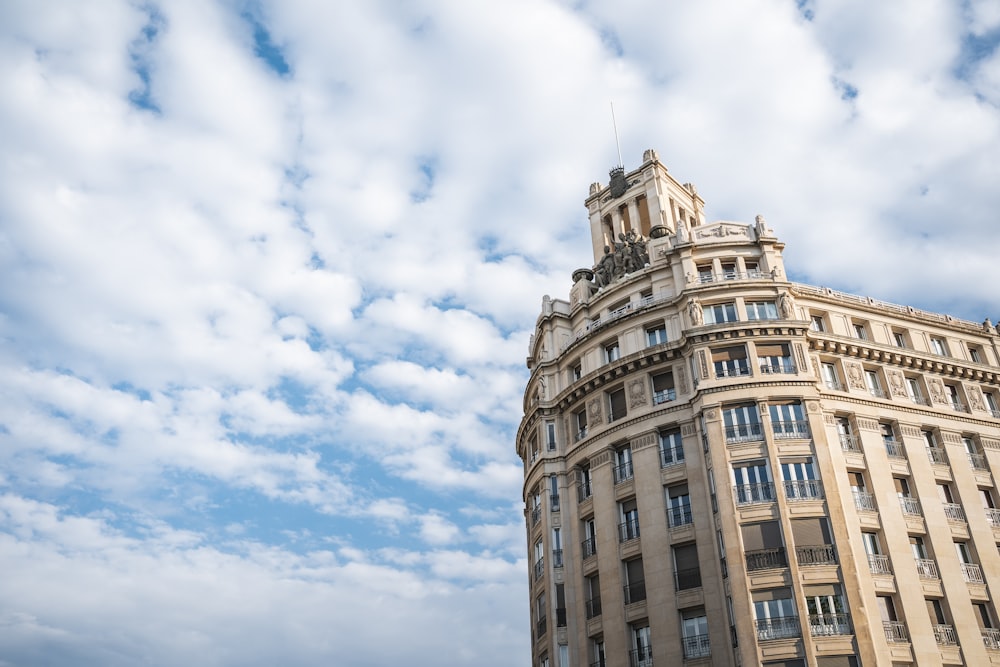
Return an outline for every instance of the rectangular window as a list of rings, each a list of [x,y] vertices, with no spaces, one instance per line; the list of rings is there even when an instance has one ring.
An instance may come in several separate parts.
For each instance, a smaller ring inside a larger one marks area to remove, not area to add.
[[[787,638],[800,636],[801,632],[789,588],[780,588],[753,592],[752,596],[758,640],[766,640]]]
[[[781,461],[782,476],[786,497],[789,501],[819,499],[823,498],[822,484],[816,479],[816,472],[812,458],[808,458]]]
[[[707,657],[711,654],[709,641],[707,617],[703,608],[683,610],[681,616],[682,643],[683,657],[687,660]]]
[[[578,441],[587,437],[588,429],[587,413],[585,408],[573,413],[573,419],[576,429],[576,440]]]
[[[821,374],[823,382],[828,389],[837,390],[842,390],[842,386],[840,382],[838,373],[834,364],[825,362],[821,364]]]
[[[916,378],[908,377],[905,380],[907,395],[910,399],[912,401],[917,404],[925,404],[927,403],[920,385],[920,381]]]
[[[803,586],[807,612],[809,616],[810,631],[813,636],[846,635],[851,633],[841,587],[836,584],[825,584],[821,585]]]
[[[653,667],[653,662],[649,623],[643,622],[642,625],[631,625],[632,645],[632,650],[631,667]]]
[[[732,443],[762,440],[763,436],[756,404],[730,406],[723,408],[722,412],[726,441]]]
[[[671,401],[676,400],[676,394],[673,375],[671,371],[666,371],[652,376],[653,400],[654,405],[656,405]]]
[[[867,325],[862,322],[858,322],[854,321],[856,322],[852,322],[852,329],[854,337],[860,340],[868,340],[869,336],[868,337]]]
[[[745,376],[750,375],[750,371],[745,344],[722,348],[715,348],[711,350],[713,363],[716,377],[719,378]]]
[[[930,337],[931,352],[940,356],[948,356],[948,351],[946,343],[944,339],[936,337]]]
[[[672,547],[675,570],[675,587],[677,591],[701,587],[700,567],[698,557],[696,544],[692,543]]]
[[[626,404],[626,400],[624,387],[620,387],[607,393],[608,409],[608,422],[612,422],[627,415]]]
[[[684,463],[684,452],[681,433],[679,429],[672,429],[660,433],[660,444],[661,466],[668,467]]]
[[[633,478],[633,470],[631,452],[631,448],[626,446],[615,451],[615,460],[614,477],[615,483],[620,483]]]
[[[769,411],[773,431],[776,438],[808,438],[810,433],[803,406],[799,401],[776,401],[769,404]]]
[[[723,261],[721,264],[724,280],[733,280],[738,277],[737,264],[733,261]]]
[[[610,363],[616,361],[621,358],[621,350],[617,340],[605,345],[604,349],[605,355],[605,362]]]
[[[774,502],[775,498],[774,490],[766,461],[750,461],[732,465],[736,505],[743,505]]]
[[[827,519],[822,517],[795,519],[791,521],[793,539],[796,546],[797,558],[800,565],[819,564],[836,562],[836,556],[832,549],[833,540]],[[830,546],[829,554],[820,553],[820,549],[825,549]]]
[[[747,570],[749,572],[787,567],[786,553],[778,520],[752,524],[745,524],[740,527]]]
[[[964,405],[961,399],[958,389],[956,385],[946,383],[945,386],[949,402],[954,410],[959,411],[965,411]]]
[[[581,545],[582,547],[583,558],[586,559],[596,555],[596,525],[593,517],[583,520],[583,533],[585,538]]]
[[[667,336],[665,324],[659,324],[657,325],[646,329],[647,346],[652,346],[662,344],[667,342]]]
[[[735,304],[731,302],[705,306],[703,308],[704,324],[712,324],[732,322],[736,322],[737,318]]]
[[[748,320],[776,320],[778,316],[776,304],[772,301],[758,301],[756,302],[746,302],[746,307]]]
[[[578,500],[581,502],[592,496],[592,484],[591,471],[589,467],[584,467],[577,470]]]
[[[758,261],[754,260],[745,260],[744,265],[746,272],[747,278],[752,279],[761,277],[761,273]]]
[[[791,354],[789,349],[789,345],[785,343],[773,343],[769,344],[759,343],[755,346],[757,353],[759,366],[762,372],[766,374],[781,374],[794,373],[795,369]]]
[[[582,364],[578,361],[571,366],[570,372],[571,382],[581,379],[582,375]]]
[[[892,333],[893,343],[894,341],[895,346],[902,348],[907,348],[909,347],[907,339],[905,332],[901,331],[894,330]]]
[[[691,524],[693,520],[689,493],[687,484],[680,484],[671,486],[666,489],[666,497],[668,524],[670,528],[676,528]]]
[[[590,619],[595,617],[601,615],[601,596],[599,575],[595,574],[594,575],[585,577],[584,591],[586,596],[586,618]]]
[[[811,316],[810,329],[815,332],[826,332],[826,327],[824,317],[823,315],[813,314]]]
[[[624,600],[625,604],[630,604],[642,601],[646,599],[646,590],[644,578],[643,563],[641,557],[623,562],[624,588]]]
[[[556,433],[555,422],[548,419],[545,423],[545,429],[547,448],[550,451],[555,450],[557,446],[556,439]]]
[[[969,345],[968,349],[970,362],[978,363],[982,363],[983,356],[981,350],[977,346]]]
[[[872,396],[879,397],[884,397],[884,393],[881,386],[877,371],[871,370],[865,370],[864,373],[866,385]]]
[[[621,543],[636,539],[640,536],[639,529],[637,506],[636,500],[633,498],[619,503],[620,516],[621,520],[619,536]]]
[[[697,265],[698,278],[700,283],[708,283],[713,282],[713,266],[710,264]]]
[[[984,390],[983,393],[984,398],[987,408],[991,413],[993,417],[1000,417],[1000,406],[994,393],[993,392]]]

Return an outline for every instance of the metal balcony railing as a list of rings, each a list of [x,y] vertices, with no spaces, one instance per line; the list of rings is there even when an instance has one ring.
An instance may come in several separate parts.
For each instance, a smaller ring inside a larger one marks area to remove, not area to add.
[[[651,645],[647,645],[631,650],[629,653],[629,663],[630,667],[652,667],[653,663],[652,653],[652,649]]]
[[[536,525],[539,522],[541,514],[541,510],[540,506],[534,506],[531,511],[531,520],[532,526]]]
[[[884,442],[888,458],[905,459],[905,451],[901,443],[900,443],[895,440],[886,439]]]
[[[908,634],[905,626],[903,623],[896,621],[883,621],[884,630],[887,641],[891,643],[909,643]]]
[[[544,635],[547,631],[547,617],[543,616],[537,620],[536,628],[537,636]]]
[[[633,466],[631,461],[627,461],[618,465],[613,468],[614,478],[614,482],[618,484],[633,478]]]
[[[583,558],[586,559],[596,555],[597,551],[596,547],[597,543],[596,538],[589,538],[582,541],[581,544]]]
[[[555,512],[560,511],[560,499],[559,495],[554,494],[550,494],[549,499],[549,507],[550,511]]]
[[[748,551],[745,553],[746,567],[748,572],[787,567],[787,561],[786,552],[784,547],[772,548]]]
[[[585,613],[587,619],[595,618],[596,616],[600,616],[602,612],[601,600],[599,597],[586,600],[585,605]]]
[[[722,273],[705,273],[699,272],[697,282],[704,284],[708,283],[724,281],[773,279],[773,275],[769,273],[763,273],[757,270],[750,270],[745,272],[735,272],[729,271]]]
[[[967,455],[971,468],[975,470],[987,470],[989,469],[985,455],[982,454],[969,452]]]
[[[909,396],[910,400],[916,404],[921,405],[930,405],[929,400],[925,397],[919,394],[914,394]]]
[[[815,546],[796,546],[796,560],[800,566],[837,564],[837,554],[834,545],[817,545]]]
[[[849,615],[845,613],[835,613],[831,614],[809,614],[810,635],[814,636],[823,636],[846,635],[851,634]]]
[[[871,572],[874,575],[891,575],[892,571],[888,555],[878,554],[868,554],[868,559]]]
[[[653,393],[653,404],[656,405],[676,400],[676,393],[675,389],[669,389]]]
[[[840,433],[839,438],[842,449],[846,451],[859,452],[861,451],[860,447],[855,436],[851,434]]]
[[[829,389],[837,391],[844,391],[844,387],[839,380],[834,380],[828,379],[824,381],[825,386]]]
[[[918,499],[908,496],[901,496],[899,498],[903,514],[913,516],[922,516],[922,513],[920,503]]]
[[[754,441],[758,441],[763,439],[762,431],[760,423],[750,423],[746,424],[738,424],[725,427],[725,437],[728,444]]]
[[[752,375],[749,365],[750,364],[745,363],[728,366],[730,365],[715,365],[716,378],[743,377]]]
[[[756,620],[756,629],[758,640],[762,641],[786,638],[797,637],[801,636],[801,631],[798,616],[786,616],[766,619],[760,619]]]
[[[984,644],[987,649],[994,650],[1000,650],[1000,629],[994,628],[981,628],[981,631]]]
[[[919,577],[922,579],[931,580],[938,580],[940,577],[935,561],[928,559],[915,559]]]
[[[814,500],[823,498],[823,490],[822,483],[817,480],[791,480],[783,482],[785,491],[786,499],[791,501],[796,500]]]
[[[702,583],[700,573],[700,568],[689,568],[691,569],[680,570],[675,572],[675,590],[679,591],[684,590],[701,587]]]
[[[796,367],[790,358],[784,358],[774,361],[760,360],[760,371],[764,374],[792,374],[796,373]]]
[[[775,495],[774,484],[770,482],[756,484],[740,485],[733,487],[737,505],[744,505],[775,502]]]
[[[968,563],[961,563],[961,567],[965,581],[968,583],[979,584],[984,584],[985,582],[981,568],[978,564]]]
[[[989,523],[992,527],[1000,527],[1000,509],[992,508],[985,508],[986,516]]]
[[[679,506],[667,508],[667,512],[668,524],[670,528],[677,528],[683,526],[693,524],[693,513],[689,504]]]
[[[671,447],[669,448],[662,448],[660,451],[660,457],[661,467],[665,468],[683,464],[685,460],[684,455],[684,450],[680,447]]]
[[[942,464],[946,465],[947,463],[945,452],[942,448],[932,447],[927,448],[928,457],[932,464]]]
[[[953,410],[960,412],[969,412],[968,408],[962,403],[959,401],[952,401],[950,404]]]
[[[543,576],[544,572],[544,558],[540,558],[536,560],[533,566],[534,575],[534,579],[537,580]]]
[[[563,553],[563,549],[554,549],[552,552],[552,563],[554,568],[559,568],[564,566]]]
[[[587,427],[583,427],[576,432],[575,437],[575,441],[579,441],[587,437],[588,431]]]
[[[709,638],[708,634],[695,635],[682,637],[683,658],[688,659],[694,659],[706,657],[711,655]]]
[[[593,491],[592,487],[592,483],[588,480],[580,480],[578,488],[578,502],[582,502],[592,496]]]
[[[876,512],[877,508],[873,494],[864,491],[854,490],[853,493],[856,509],[860,511]]]
[[[639,581],[623,586],[624,596],[624,603],[627,605],[646,600],[646,589],[644,581]]]
[[[619,538],[622,543],[639,538],[639,524],[638,519],[631,519],[619,524]]]
[[[943,503],[944,512],[948,521],[958,523],[966,523],[967,519],[962,506],[956,503]]]
[[[810,429],[807,421],[773,421],[772,426],[775,439],[789,439],[810,438]]]
[[[938,624],[932,626],[932,627],[937,645],[952,646],[958,644],[957,636],[952,625]]]

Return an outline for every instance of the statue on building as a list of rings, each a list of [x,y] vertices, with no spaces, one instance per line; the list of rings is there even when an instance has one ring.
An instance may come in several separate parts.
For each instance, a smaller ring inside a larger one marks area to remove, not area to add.
[[[773,235],[772,231],[768,229],[765,219],[763,215],[758,214],[755,218],[755,228],[757,239],[766,236]]]
[[[702,325],[704,316],[700,300],[696,297],[692,297],[688,303],[688,312],[693,325],[698,326]]]
[[[676,244],[683,244],[688,242],[689,236],[687,225],[683,218],[680,218],[677,223],[676,240]]]
[[[605,246],[603,256],[593,268],[594,277],[598,288],[604,287],[627,274],[641,270],[650,262],[647,247],[647,243],[643,236],[634,230],[629,230],[628,234],[619,232],[618,239],[614,243],[613,249],[609,244]]]
[[[606,245],[604,248],[604,255],[595,266],[593,270],[596,280],[598,288],[609,285],[613,281],[615,270],[615,260],[610,247]]]
[[[782,292],[778,298],[778,306],[782,319],[794,319],[795,312],[794,305],[791,295],[786,292]]]

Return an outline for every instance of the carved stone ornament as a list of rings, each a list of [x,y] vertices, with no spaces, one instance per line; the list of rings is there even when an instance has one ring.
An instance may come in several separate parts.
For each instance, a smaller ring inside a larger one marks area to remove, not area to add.
[[[646,388],[645,390],[646,382],[642,379],[633,379],[628,384],[629,407],[634,408],[647,405]]]
[[[712,409],[711,410],[707,411],[706,416],[707,419],[714,419],[718,416],[716,410]]]
[[[748,229],[745,225],[727,224],[714,225],[704,229],[699,229],[695,232],[695,236],[700,239],[706,239],[717,238],[724,239],[731,236],[735,236],[748,237]]]
[[[698,354],[699,358],[699,362],[701,374],[701,379],[709,379],[708,371],[707,358],[705,350],[699,350]]]
[[[845,363],[849,386],[854,389],[858,389],[863,391],[867,389],[864,380],[863,367],[854,361]]]
[[[677,386],[678,390],[682,395],[687,394],[688,390],[687,383],[686,372],[684,366],[679,366],[677,369]]]
[[[891,369],[886,371],[891,396],[896,397],[907,397],[907,394],[905,384],[905,379],[901,371]]]
[[[929,378],[927,381],[928,389],[932,402],[939,404],[948,404],[948,400],[945,393],[943,384],[941,380],[937,378]]]
[[[603,422],[601,398],[597,397],[592,399],[588,403],[588,421],[593,427]]]
[[[604,247],[604,253],[592,270],[594,282],[599,288],[607,286],[629,274],[639,271],[650,263],[647,247],[647,243],[643,236],[634,230],[630,230],[626,233],[619,233],[617,241]]]
[[[803,346],[799,343],[795,343],[795,350],[796,350],[799,367],[800,369],[805,370],[808,368],[806,357]]]
[[[791,295],[786,292],[782,292],[778,298],[778,308],[782,319],[794,319],[794,311],[795,309],[793,300]]]
[[[966,385],[965,387],[971,408],[978,411],[985,411],[987,410],[981,389],[977,386],[973,385]]]

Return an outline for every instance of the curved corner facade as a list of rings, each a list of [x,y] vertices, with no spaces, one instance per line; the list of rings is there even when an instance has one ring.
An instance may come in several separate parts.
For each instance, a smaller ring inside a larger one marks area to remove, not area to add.
[[[754,223],[704,221],[704,204],[693,185],[677,182],[651,150],[638,170],[612,172],[609,185],[593,184],[587,202],[596,266],[576,271],[568,301],[545,296],[526,360],[531,371],[516,446],[523,463],[533,664],[541,666],[766,665],[787,667],[1000,664],[1000,626],[991,594],[1000,584],[1000,499],[991,470],[1000,462],[1000,375],[997,330],[988,322],[979,324],[786,280],[781,244],[760,215]]]

